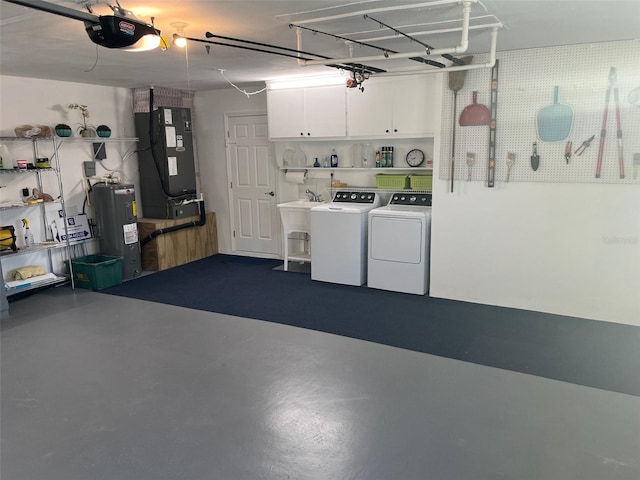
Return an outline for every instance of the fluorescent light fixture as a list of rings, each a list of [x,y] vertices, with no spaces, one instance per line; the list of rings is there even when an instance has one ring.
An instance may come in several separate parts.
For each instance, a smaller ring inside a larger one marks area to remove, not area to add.
[[[345,85],[345,77],[341,74],[332,74],[332,75],[297,77],[284,77],[268,81],[267,82],[269,90],[316,86]]]

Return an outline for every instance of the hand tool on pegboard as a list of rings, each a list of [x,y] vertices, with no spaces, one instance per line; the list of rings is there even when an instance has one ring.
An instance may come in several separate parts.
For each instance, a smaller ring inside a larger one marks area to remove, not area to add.
[[[512,152],[508,152],[507,157],[507,162],[506,160],[507,166],[507,171],[506,180],[507,184],[509,182],[511,170],[515,162],[516,156],[516,154]]]
[[[556,84],[554,88],[554,104],[543,107],[539,110],[536,117],[537,133],[539,140],[546,142],[558,142],[563,141],[569,137],[573,126],[573,109],[569,106],[564,104],[560,104],[558,100],[559,88]]]
[[[633,178],[636,179],[638,178],[638,173],[640,169],[640,153],[634,153],[633,158],[634,173]]]
[[[460,126],[490,125],[490,113],[488,108],[484,105],[477,103],[477,91],[473,91],[472,95],[473,103],[465,107],[461,113],[459,120]]]
[[[530,159],[531,161],[531,166],[534,171],[538,171],[537,170],[539,166],[540,158],[537,152],[537,142],[533,142],[533,149],[532,154]]]
[[[489,134],[489,153],[487,186],[491,188],[494,187],[495,181],[496,149],[496,131],[497,121],[496,123],[497,109],[498,83],[498,68],[499,62],[497,58],[491,71],[491,94]]]
[[[599,146],[596,170],[596,178],[600,178],[606,134],[608,111],[611,92],[613,89],[614,95],[617,132],[616,134],[617,138],[619,169],[620,178],[624,179],[624,165],[622,141],[622,135],[619,102],[618,88],[616,83],[617,79],[617,73],[615,67],[610,67],[609,77],[609,83],[606,94],[605,104]]]
[[[467,152],[466,157],[466,161],[468,173],[468,181],[470,182],[472,179],[472,168],[475,161],[475,154],[470,152]]]
[[[564,157],[567,164],[568,164],[570,159],[572,155],[572,141],[568,141],[566,145],[565,146],[565,152]]]
[[[574,153],[578,156],[581,156],[586,148],[590,146],[591,142],[595,139],[595,134],[584,141],[582,143]]]

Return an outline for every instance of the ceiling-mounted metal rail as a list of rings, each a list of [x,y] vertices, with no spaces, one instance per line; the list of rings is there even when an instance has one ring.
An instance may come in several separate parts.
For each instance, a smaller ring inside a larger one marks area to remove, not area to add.
[[[429,52],[435,48],[393,27],[389,25],[366,14],[364,16],[365,19],[369,19],[377,23],[381,26],[389,29],[398,34],[403,36],[408,39],[421,45],[426,48],[428,52]],[[451,61],[457,65],[465,65],[465,62],[461,60],[456,58],[449,54],[442,54],[443,58]]]
[[[350,44],[355,44],[379,50],[384,52],[384,55],[400,53],[399,52],[386,48],[375,45],[352,39],[342,36],[321,31],[300,25],[289,24],[290,28],[294,28],[309,31],[315,34],[320,34],[332,37],[349,43]],[[409,57],[410,60],[431,65],[440,68],[446,67],[446,65],[436,61],[419,57]]]
[[[321,55],[294,49],[272,45],[264,43],[215,35],[210,32],[206,32],[207,38],[219,38],[242,43],[282,50],[284,51],[275,51],[243,45],[239,45],[189,37],[184,37],[186,40],[213,45],[229,47],[258,52],[265,53],[293,58],[300,60],[301,58],[305,61],[313,61],[309,58],[300,56],[303,55],[313,56],[328,59],[328,57]],[[387,73],[384,69],[364,65],[348,61],[335,64],[331,61],[322,64],[326,66],[348,71],[372,73]],[[294,53],[286,53],[288,51]]]

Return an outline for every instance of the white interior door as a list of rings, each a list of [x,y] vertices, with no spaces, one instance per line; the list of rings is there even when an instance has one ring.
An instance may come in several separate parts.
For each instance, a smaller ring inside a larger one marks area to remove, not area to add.
[[[255,255],[275,255],[280,253],[280,233],[279,220],[276,202],[276,167],[269,154],[270,150],[266,115],[228,116],[228,134],[227,145],[232,215],[232,247],[234,252]]]

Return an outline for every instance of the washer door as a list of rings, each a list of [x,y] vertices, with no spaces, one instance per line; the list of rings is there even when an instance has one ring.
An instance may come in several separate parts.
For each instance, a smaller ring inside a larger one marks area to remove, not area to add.
[[[423,261],[423,253],[426,240],[423,223],[424,219],[412,218],[404,218],[373,215],[370,220],[370,229],[369,233],[370,245],[370,259],[402,263],[419,264]]]

